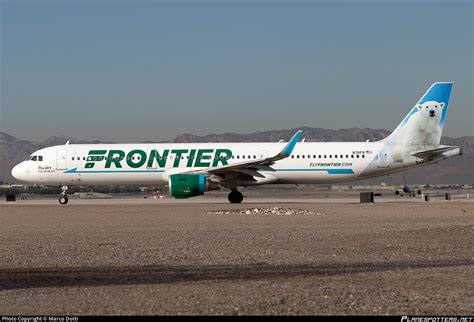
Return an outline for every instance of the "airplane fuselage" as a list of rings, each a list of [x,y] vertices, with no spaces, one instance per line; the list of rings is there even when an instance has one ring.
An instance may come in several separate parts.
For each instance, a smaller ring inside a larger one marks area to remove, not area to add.
[[[169,175],[189,170],[194,170],[233,164],[248,160],[261,158],[278,153],[286,143],[196,143],[148,144],[88,144],[55,146],[42,149],[34,153],[36,160],[27,160],[18,165],[12,172],[16,178],[36,184],[56,186],[75,185],[168,185]],[[253,182],[243,182],[242,185],[254,185],[270,183],[293,184],[314,184],[333,183],[363,179],[397,172],[406,168],[428,163],[422,160],[413,159],[410,163],[391,162],[389,155],[384,155],[383,144],[376,142],[325,142],[321,143],[301,142],[296,145],[290,157],[275,162],[271,169],[258,171],[265,177]]]

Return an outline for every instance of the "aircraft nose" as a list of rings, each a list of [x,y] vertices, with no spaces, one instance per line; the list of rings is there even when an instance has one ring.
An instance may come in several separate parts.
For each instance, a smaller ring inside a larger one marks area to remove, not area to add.
[[[22,181],[24,180],[25,173],[24,169],[23,162],[13,167],[13,169],[11,171],[12,176],[16,179]]]

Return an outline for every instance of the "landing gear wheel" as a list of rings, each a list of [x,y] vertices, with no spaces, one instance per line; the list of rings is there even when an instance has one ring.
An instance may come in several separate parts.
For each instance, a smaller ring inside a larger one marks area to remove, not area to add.
[[[228,196],[228,199],[230,203],[241,203],[243,201],[243,197],[242,193],[236,190],[232,191],[231,191]]]
[[[62,191],[59,199],[59,203],[64,205],[68,203],[67,190],[68,192],[68,186],[62,186],[61,189]]]

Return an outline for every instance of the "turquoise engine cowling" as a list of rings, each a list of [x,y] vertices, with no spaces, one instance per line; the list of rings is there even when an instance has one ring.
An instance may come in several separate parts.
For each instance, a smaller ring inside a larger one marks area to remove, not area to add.
[[[169,180],[170,193],[172,197],[179,198],[187,198],[196,196],[203,195],[206,188],[206,178],[204,175],[190,174],[173,174],[175,175],[170,175]]]

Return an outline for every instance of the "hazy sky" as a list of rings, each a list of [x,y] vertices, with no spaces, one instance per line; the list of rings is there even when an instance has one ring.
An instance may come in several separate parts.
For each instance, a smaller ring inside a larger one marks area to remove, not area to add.
[[[304,126],[332,128],[364,127],[394,129],[433,81],[455,81],[455,86],[444,134],[451,136],[473,135],[473,1],[262,1],[221,1],[217,2],[189,1],[48,1],[0,0],[1,18],[1,95],[0,130],[21,138],[39,140],[49,136],[62,134],[78,138],[128,142],[148,140],[168,140],[181,133],[203,134],[229,132],[248,132]]]

